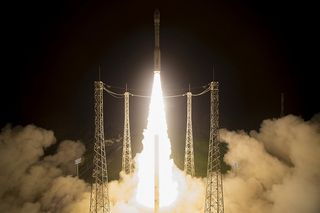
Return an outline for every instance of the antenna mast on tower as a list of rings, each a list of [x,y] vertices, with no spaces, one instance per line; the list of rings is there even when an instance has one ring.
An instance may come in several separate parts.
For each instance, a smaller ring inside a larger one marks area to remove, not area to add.
[[[280,117],[283,117],[284,115],[284,93],[281,93],[281,106],[280,113]]]

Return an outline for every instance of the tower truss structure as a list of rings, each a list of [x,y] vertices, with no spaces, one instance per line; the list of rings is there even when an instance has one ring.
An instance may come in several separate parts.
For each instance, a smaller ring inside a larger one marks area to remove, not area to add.
[[[224,211],[223,190],[223,186],[221,170],[220,154],[220,150],[219,133],[218,134],[219,126],[219,82],[211,82],[210,86],[210,90],[211,94],[210,97],[210,129],[209,148],[208,155],[207,176],[207,180],[205,202],[205,213],[223,213]]]
[[[94,105],[95,117],[95,136],[94,147],[93,170],[92,176],[93,180],[91,191],[90,206],[90,213],[110,213],[109,191],[108,188],[108,179],[107,168],[106,153],[104,137],[103,112],[103,95],[104,85],[102,81],[94,81],[95,88],[94,93],[95,101]]]
[[[184,166],[184,170],[186,174],[193,176],[195,175],[194,158],[193,140],[192,123],[192,94],[189,90],[189,92],[187,92],[187,118],[186,137],[185,151]]]
[[[132,156],[131,145],[130,127],[129,116],[129,99],[130,93],[126,91],[124,94],[124,108],[125,106],[124,113],[124,127],[123,144],[122,163],[122,172],[123,170],[126,174],[130,174],[133,170]]]

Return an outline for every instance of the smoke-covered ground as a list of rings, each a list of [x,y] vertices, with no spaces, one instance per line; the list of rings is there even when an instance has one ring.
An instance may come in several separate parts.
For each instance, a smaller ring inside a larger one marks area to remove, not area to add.
[[[281,213],[285,212],[296,213],[306,212],[311,213],[320,213],[320,133],[319,114],[309,121],[305,121],[295,116],[289,115],[280,119],[265,120],[262,124],[260,130],[251,132],[220,130],[221,139],[228,144],[229,149],[224,158],[225,162],[233,167],[224,177],[224,200],[226,213]],[[13,127],[7,126],[2,129],[0,136],[0,212],[25,213],[36,213],[40,212],[65,213],[70,212],[85,213],[89,212],[89,203],[90,189],[89,184],[75,177],[70,176],[74,173],[74,160],[84,154],[85,148],[83,144],[78,141],[67,140],[60,142],[56,154],[46,156],[44,150],[56,143],[53,132],[31,125],[23,127]],[[187,177],[177,168],[175,172],[179,183],[180,196],[174,206],[162,212],[178,213],[190,213],[203,212],[205,187],[205,179]],[[137,181],[136,177],[122,176],[119,181],[112,181],[109,185],[113,213],[124,213],[149,212],[136,204],[134,197]]]

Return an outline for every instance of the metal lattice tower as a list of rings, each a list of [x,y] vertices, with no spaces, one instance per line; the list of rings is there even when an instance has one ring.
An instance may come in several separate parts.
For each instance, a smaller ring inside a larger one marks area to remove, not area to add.
[[[208,156],[207,177],[207,181],[205,203],[205,213],[224,213],[223,189],[222,176],[221,172],[220,151],[219,132],[218,134],[219,126],[219,82],[211,82],[210,87],[211,92],[210,105],[210,130],[209,149]]]
[[[107,166],[105,145],[104,136],[103,113],[103,93],[104,87],[103,82],[99,81],[94,81],[95,89],[94,93],[95,101],[94,105],[95,117],[95,137],[94,148],[93,171],[92,175],[93,181],[91,190],[90,207],[90,213],[110,213],[110,207],[108,185],[108,181]]]
[[[196,175],[195,174],[194,159],[193,138],[192,125],[192,94],[189,90],[189,92],[187,92],[187,118],[186,137],[185,151],[184,166],[184,171],[188,174],[192,176]]]
[[[129,97],[130,93],[129,92],[125,92],[124,95],[125,99],[124,106],[125,104],[124,127],[123,145],[122,162],[122,172],[123,170],[126,174],[130,174],[133,170],[132,156],[131,147],[130,127],[129,118]]]

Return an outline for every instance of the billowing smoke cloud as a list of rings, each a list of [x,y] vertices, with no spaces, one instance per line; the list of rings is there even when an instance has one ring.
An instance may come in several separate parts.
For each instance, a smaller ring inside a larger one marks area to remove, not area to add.
[[[70,174],[74,174],[74,160],[79,157],[84,153],[85,149],[84,145],[79,142],[67,140],[61,142],[55,155],[44,156],[44,150],[56,142],[53,132],[36,127],[33,124],[28,126],[11,128],[10,126],[6,126],[0,134],[0,212],[20,213],[55,212],[78,212],[77,209],[88,209],[88,205],[83,203],[88,203],[88,187],[86,183],[79,179],[71,176]]]
[[[313,213],[320,212],[320,126],[316,119],[306,122],[300,118],[290,115],[277,120],[265,120],[262,124],[259,132],[253,131],[248,134],[242,131],[234,132],[230,132],[226,130],[221,130],[221,138],[228,143],[230,151],[225,155],[225,160],[228,164],[233,165],[233,169],[227,174],[224,180],[225,189],[225,204],[226,212],[240,212],[281,213],[285,212],[298,213],[304,212]]]
[[[176,167],[174,169],[174,175],[177,179],[179,184],[178,188],[179,190],[179,195],[177,201],[173,203],[171,207],[163,208],[161,209],[161,213],[188,213],[203,212],[204,202],[205,187],[204,180],[200,178],[194,178],[186,175]],[[125,213],[129,212],[136,213],[152,213],[154,209],[145,208],[136,202],[135,197],[135,192],[137,185],[137,178],[135,173],[133,176],[128,176],[121,174],[121,178],[120,181],[114,181],[109,184],[109,187],[111,195],[111,200],[114,204],[112,210],[113,213]]]
[[[226,213],[281,213],[285,212],[298,213],[304,212],[313,213],[320,212],[320,133],[319,114],[307,122],[296,116],[289,115],[280,119],[266,120],[262,123],[260,130],[247,133],[243,131],[229,131],[224,129],[220,131],[221,139],[228,144],[229,150],[223,160],[233,167],[224,177],[224,201]],[[187,213],[203,212],[205,188],[205,179],[186,177],[182,172],[177,170],[175,175],[178,177],[180,185],[180,195],[178,200],[173,207],[166,210],[162,210],[162,212]],[[127,181],[117,182],[117,186],[111,184],[112,192],[120,192],[119,196],[114,199],[115,205],[113,211],[117,213],[124,212],[153,212],[144,210],[135,203],[132,199],[134,192],[134,178],[129,178]],[[131,189],[130,195],[128,199],[122,200],[125,189]],[[121,200],[118,204],[115,200]],[[132,183],[131,187],[127,183]]]
[[[223,160],[233,167],[224,177],[224,200],[226,213],[281,213],[285,212],[298,213],[304,212],[313,213],[320,212],[320,135],[319,114],[309,121],[305,121],[295,116],[289,115],[280,119],[266,120],[262,123],[260,130],[247,133],[243,131],[229,131],[224,129],[220,131],[221,139],[228,144],[229,149]],[[53,132],[36,127],[32,125],[24,127],[5,127],[0,134],[0,212],[26,213],[53,212],[68,212],[87,213],[89,209],[90,185],[70,175],[74,173],[74,160],[82,155],[85,150],[83,143],[67,140],[61,142],[55,154],[44,156],[44,150],[56,142]],[[205,189],[205,178],[193,178],[184,175],[182,171],[175,169],[175,177],[178,178],[180,196],[172,208],[162,209],[161,213],[203,213]],[[128,176],[121,174],[120,180],[109,182],[109,188],[112,213],[145,213],[153,211],[140,207],[135,200],[135,192],[138,181],[136,175]]]

